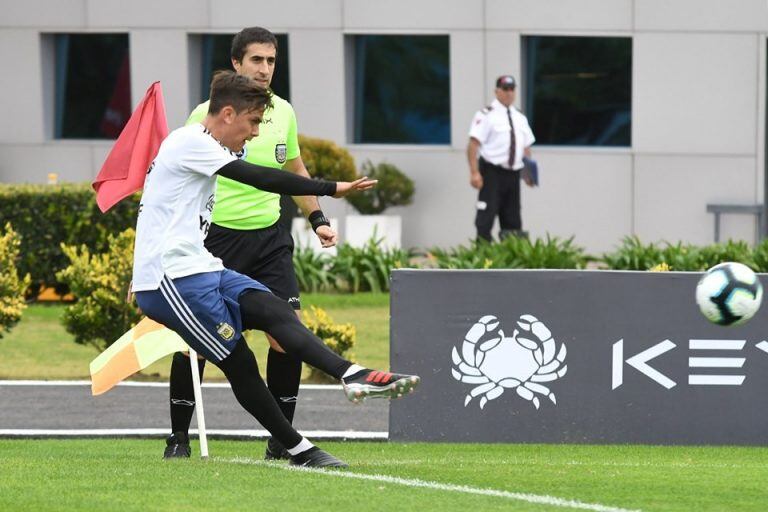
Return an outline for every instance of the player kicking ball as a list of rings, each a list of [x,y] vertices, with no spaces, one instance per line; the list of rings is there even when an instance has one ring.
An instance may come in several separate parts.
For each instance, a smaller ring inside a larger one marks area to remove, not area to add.
[[[227,71],[216,74],[211,85],[209,113],[203,122],[174,130],[164,141],[147,175],[137,221],[132,290],[139,306],[146,316],[174,330],[195,350],[220,368],[229,381],[237,401],[289,451],[291,464],[315,467],[346,467],[345,463],[318,448],[298,433],[286,419],[259,374],[256,359],[242,336],[242,330],[259,329],[271,335],[286,352],[341,380],[346,395],[353,402],[376,396],[396,398],[411,392],[419,383],[419,377],[369,370],[345,360],[333,352],[300,322],[289,304],[275,296],[259,282],[226,268],[204,248],[204,239],[210,223],[217,174],[266,191],[297,196],[306,195],[342,197],[352,192],[372,188],[376,182],[365,177],[350,183],[308,179],[289,173],[248,163],[238,158],[246,142],[257,135],[264,111],[271,106],[270,92],[250,78]]]

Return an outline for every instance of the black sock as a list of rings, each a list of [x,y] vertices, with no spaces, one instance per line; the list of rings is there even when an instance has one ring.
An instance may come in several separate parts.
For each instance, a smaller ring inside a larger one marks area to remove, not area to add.
[[[249,290],[240,296],[239,300],[244,329],[256,329],[264,331],[274,338],[287,353],[317,368],[331,376],[339,379],[352,364],[332,351],[315,335],[300,322],[291,306],[285,301],[268,292]]]
[[[301,377],[302,367],[302,361],[288,354],[282,353],[270,348],[268,352],[267,365],[267,383],[268,387],[279,407],[288,421],[292,423],[294,416]]]
[[[241,336],[235,348],[227,358],[217,364],[229,381],[236,398],[243,408],[254,416],[257,421],[276,439],[287,449],[293,448],[302,441],[302,437],[292,426],[285,417],[259,374],[257,362],[252,352]]]
[[[170,375],[170,406],[171,426],[172,432],[181,432],[188,433],[194,409],[195,403],[194,392],[191,367],[189,357],[181,352],[176,352],[173,357]],[[205,363],[205,359],[198,359],[198,368],[201,381],[204,371]]]

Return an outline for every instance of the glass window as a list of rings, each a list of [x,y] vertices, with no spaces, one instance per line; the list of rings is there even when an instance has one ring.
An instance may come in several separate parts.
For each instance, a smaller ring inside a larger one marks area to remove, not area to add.
[[[209,95],[210,83],[213,73],[218,70],[232,70],[231,57],[231,44],[234,34],[204,34],[201,43],[202,54],[201,59],[201,92],[200,102],[206,101]],[[288,54],[288,36],[284,34],[275,34],[278,46],[277,60],[271,86],[272,90],[279,96],[290,102]]]
[[[631,37],[584,37],[530,36],[524,38],[525,94],[525,111],[539,144],[605,146],[631,146],[631,92],[632,48]]]
[[[360,143],[450,144],[450,92],[449,35],[361,35],[353,36],[354,66],[354,127],[353,142]]]
[[[55,110],[54,137],[64,139],[116,139],[132,113],[130,85],[129,43],[127,34],[56,34],[55,39]]]

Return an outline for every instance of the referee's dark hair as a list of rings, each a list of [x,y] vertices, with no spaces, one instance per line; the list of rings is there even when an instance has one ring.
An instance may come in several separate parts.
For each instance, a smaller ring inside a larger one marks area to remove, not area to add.
[[[242,30],[233,37],[231,48],[231,58],[237,62],[241,62],[246,52],[247,47],[251,44],[255,43],[266,44],[270,44],[274,46],[276,53],[278,49],[278,44],[277,39],[273,33],[266,29],[261,27],[249,27]]]
[[[272,93],[247,76],[239,75],[232,71],[217,71],[214,75],[211,83],[209,113],[215,115],[227,105],[232,106],[237,113],[272,108]]]

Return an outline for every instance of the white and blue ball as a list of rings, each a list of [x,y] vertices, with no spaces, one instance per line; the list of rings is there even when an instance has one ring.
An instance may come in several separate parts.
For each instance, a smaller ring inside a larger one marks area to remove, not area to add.
[[[762,286],[756,274],[746,265],[733,262],[725,262],[710,268],[699,281],[696,290],[696,301],[703,315],[710,321],[716,324],[727,326],[735,326],[743,324],[755,315],[761,304],[763,293]]]

